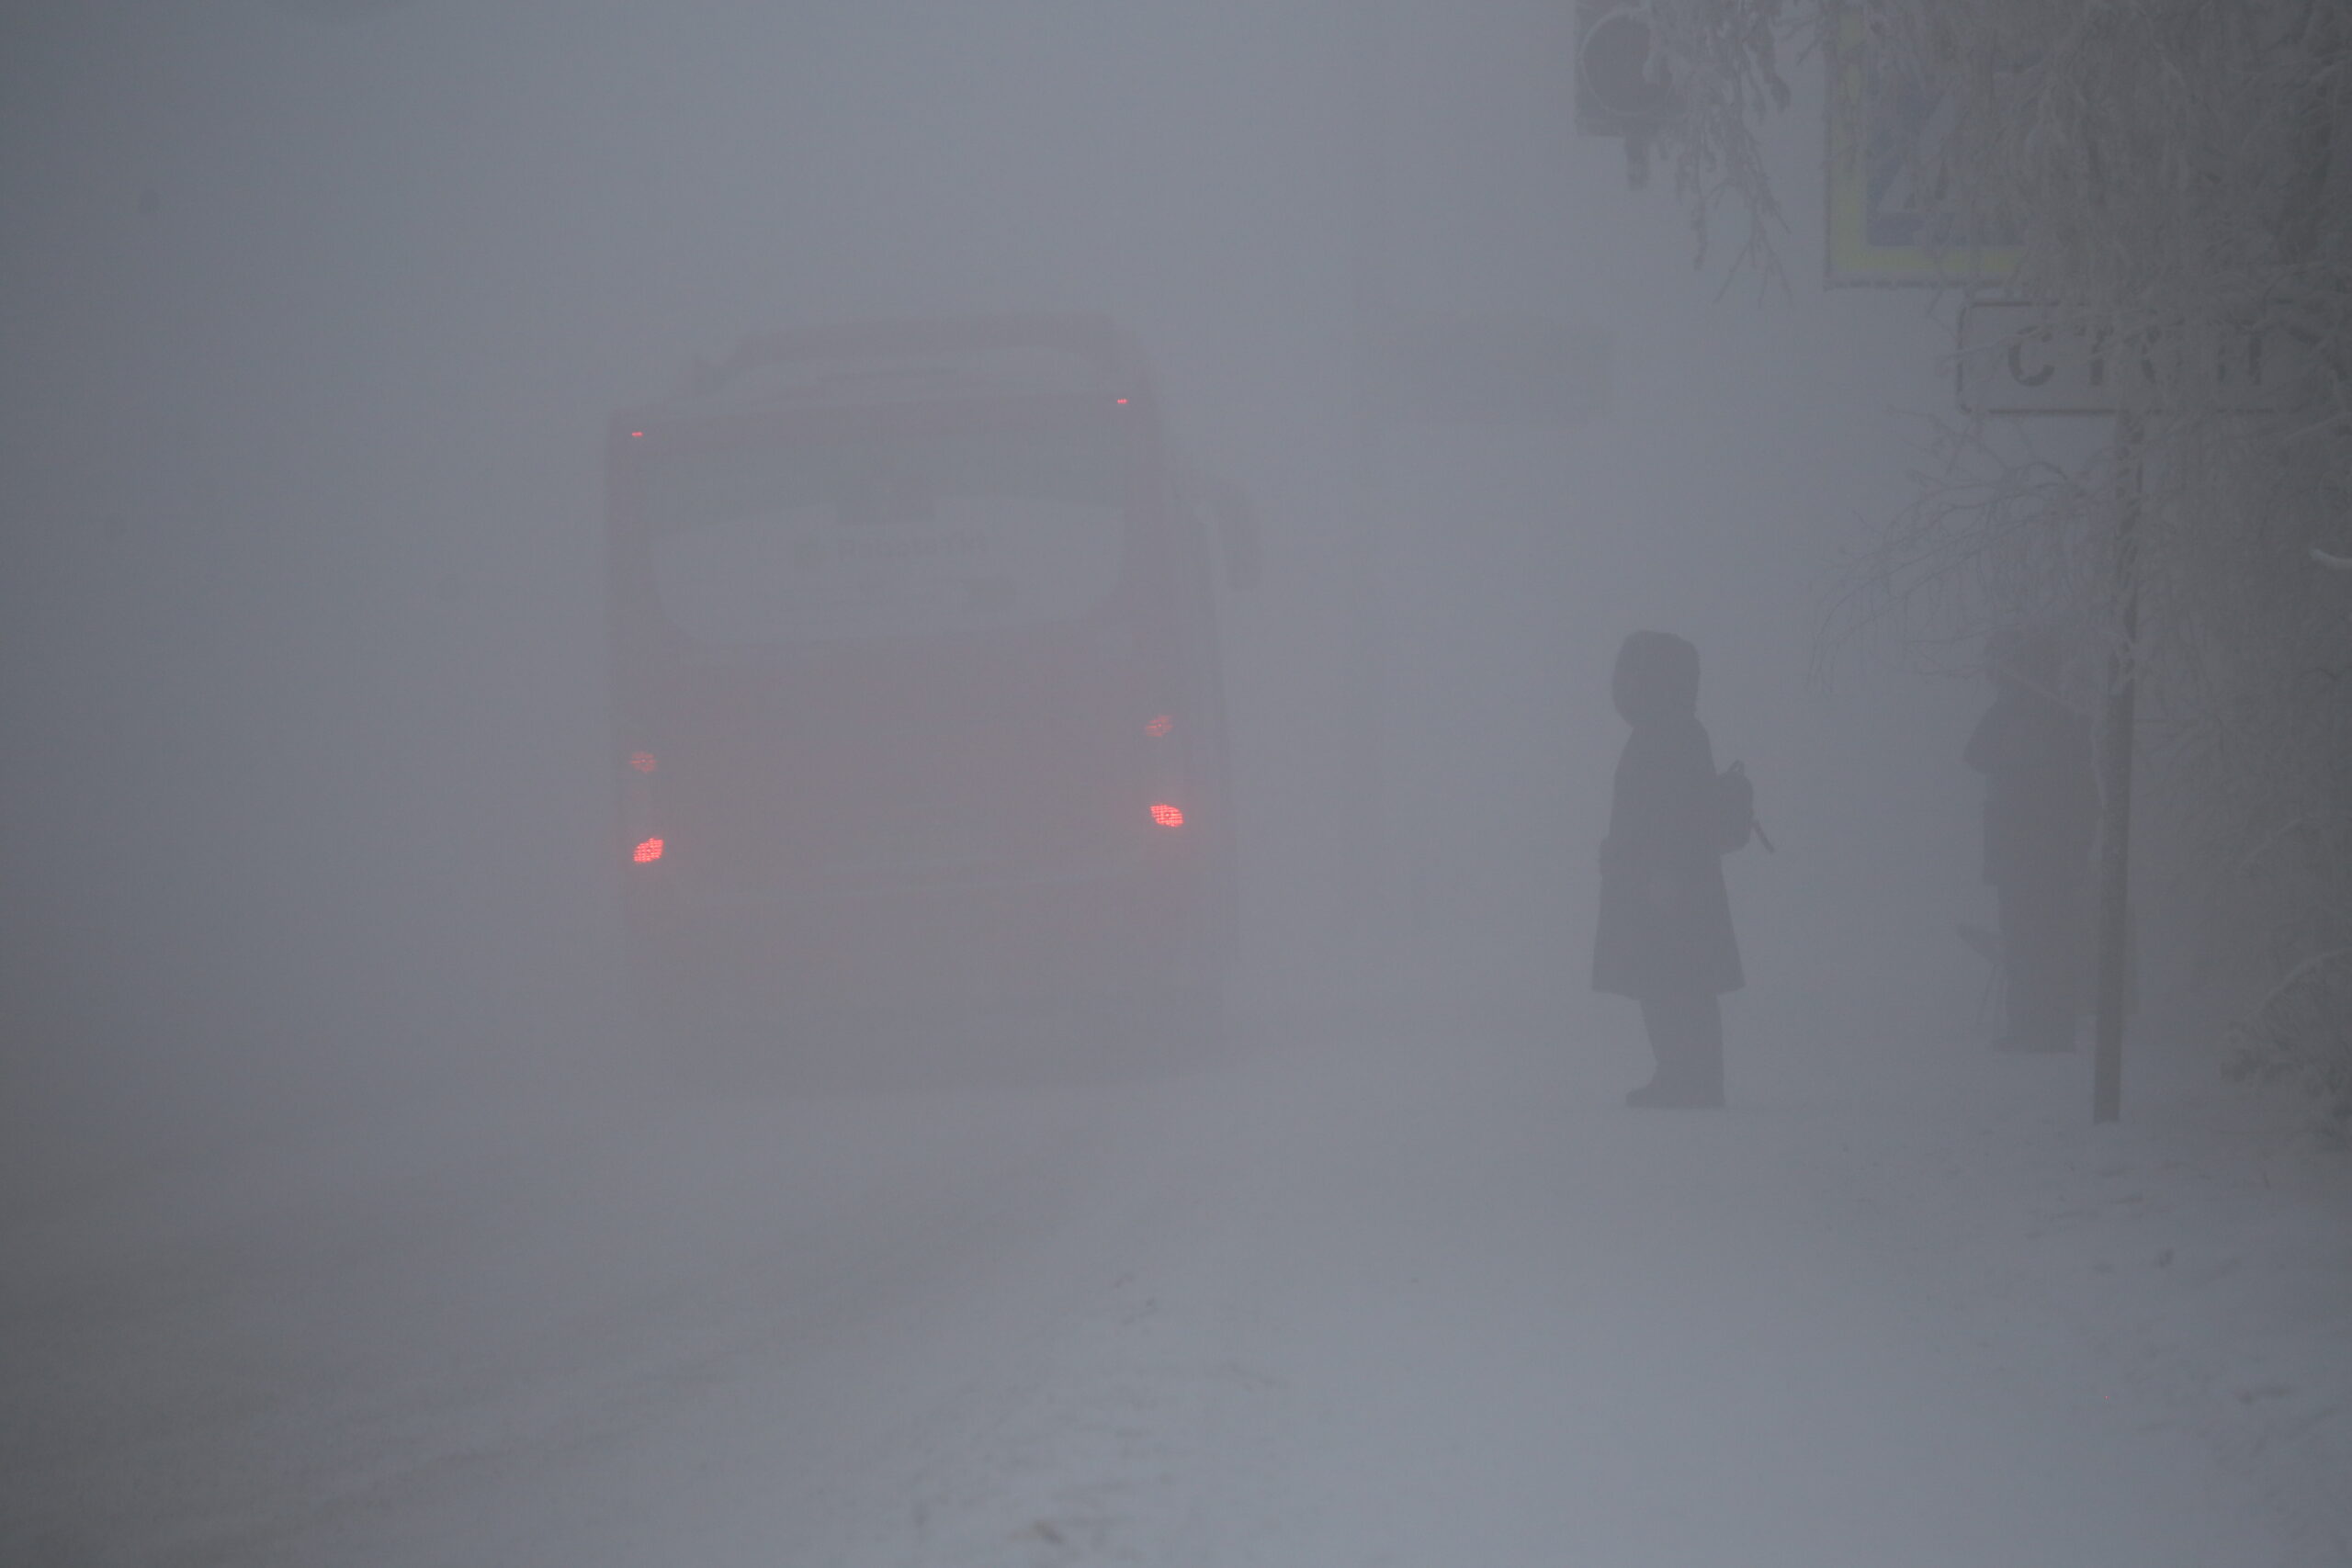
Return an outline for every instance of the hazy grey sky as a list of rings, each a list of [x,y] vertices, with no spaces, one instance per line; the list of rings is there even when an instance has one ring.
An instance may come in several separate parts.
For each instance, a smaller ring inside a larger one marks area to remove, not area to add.
[[[599,590],[601,422],[752,330],[861,316],[1023,309],[1102,310],[1133,329],[1159,365],[1195,448],[1258,497],[1272,570],[1230,630],[1260,987],[1318,997],[1353,983],[1330,904],[1347,859],[1342,567],[1355,530],[1383,528],[1395,686],[1389,725],[1399,874],[1419,877],[1441,949],[1530,1003],[1577,1005],[1592,862],[1619,729],[1604,701],[1607,659],[1624,631],[1667,625],[1700,642],[1718,752],[1748,759],[1785,853],[1741,866],[1758,1010],[1930,1005],[1969,982],[1948,932],[1970,908],[1973,787],[1953,758],[1973,694],[1885,671],[1827,701],[1804,688],[1815,592],[1836,546],[1904,497],[1907,410],[1942,410],[1945,328],[1920,296],[1817,290],[1817,122],[1801,107],[1773,130],[1791,294],[1720,288],[1668,188],[1629,194],[1616,146],[1572,136],[1559,5],[1391,5],[1375,70],[1360,9],[1347,5],[741,4],[254,4],[16,6],[0,27],[0,321],[6,321],[7,864],[48,1016],[122,1050],[243,1061],[261,1039],[299,1060],[433,1072],[438,1047],[578,1024],[610,929]],[[1368,471],[1353,444],[1350,351],[1367,256],[1378,318],[1517,311],[1607,334],[1613,369],[1606,415],[1572,431],[1391,429]]]

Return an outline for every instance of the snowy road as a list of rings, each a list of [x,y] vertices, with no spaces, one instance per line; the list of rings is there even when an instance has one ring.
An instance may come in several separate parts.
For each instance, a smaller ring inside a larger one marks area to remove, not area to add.
[[[1727,1116],[1648,1119],[1617,1106],[1627,1054],[1398,1032],[1376,1041],[1295,1033],[1209,1069],[1110,1083],[808,1084],[760,1066],[695,1074],[666,1092],[522,1119],[481,1111],[271,1148],[156,1186],[92,1190],[17,1230],[0,1321],[7,1338],[0,1561],[45,1564],[1354,1564],[2252,1565],[2344,1562],[2342,1496],[2326,1480],[2352,1376],[2331,1354],[2329,1307],[2270,1327],[2300,1372],[2256,1401],[2226,1382],[2261,1347],[2104,1334],[2068,1280],[2230,1279],[2211,1215],[2154,1258],[2148,1239],[2189,1210],[2154,1136],[2112,1140],[2083,1168],[2071,1065],[1966,1059],[1858,1077],[1829,1060],[1750,1063]],[[2267,1458],[2226,1420],[2257,1406],[2302,1447]]]

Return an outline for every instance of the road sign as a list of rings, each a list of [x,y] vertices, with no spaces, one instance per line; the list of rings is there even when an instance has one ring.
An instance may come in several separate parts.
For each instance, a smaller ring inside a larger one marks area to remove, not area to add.
[[[2047,307],[2029,302],[1979,300],[1962,309],[1954,378],[1962,412],[1983,415],[2110,415],[2124,408],[2152,408],[2193,398],[2206,406],[2253,413],[2282,406],[2310,367],[2303,346],[2280,333],[2146,330],[2129,333],[2056,319]]]
[[[1939,152],[1957,111],[1952,96],[1940,84],[1894,79],[1872,67],[1866,50],[1865,20],[1858,7],[1843,14],[1834,37],[1827,115],[1826,280],[1828,285],[1962,285],[2008,276],[2021,254],[2014,234],[1967,231],[1954,225],[1916,182],[1937,170]]]

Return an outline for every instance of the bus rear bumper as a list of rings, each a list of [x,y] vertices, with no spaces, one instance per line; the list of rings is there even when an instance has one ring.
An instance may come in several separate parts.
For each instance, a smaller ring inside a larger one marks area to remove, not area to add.
[[[1082,994],[1159,993],[1205,976],[1216,944],[1190,868],[1147,864],[1079,877],[992,881],[945,886],[816,889],[780,897],[703,896],[675,884],[643,890],[631,911],[632,941],[676,979],[765,1000],[896,1005],[1013,1001]]]

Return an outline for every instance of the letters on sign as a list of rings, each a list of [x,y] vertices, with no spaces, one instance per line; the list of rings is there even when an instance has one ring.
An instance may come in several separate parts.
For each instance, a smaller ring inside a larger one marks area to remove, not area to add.
[[[2086,324],[2054,321],[2039,306],[1982,301],[1963,310],[1957,367],[1958,394],[1963,411],[1980,414],[2109,414],[2126,406],[2146,408],[2190,398],[2248,413],[2282,406],[2304,368],[2301,345],[2280,333],[2142,329],[2127,333]]]

